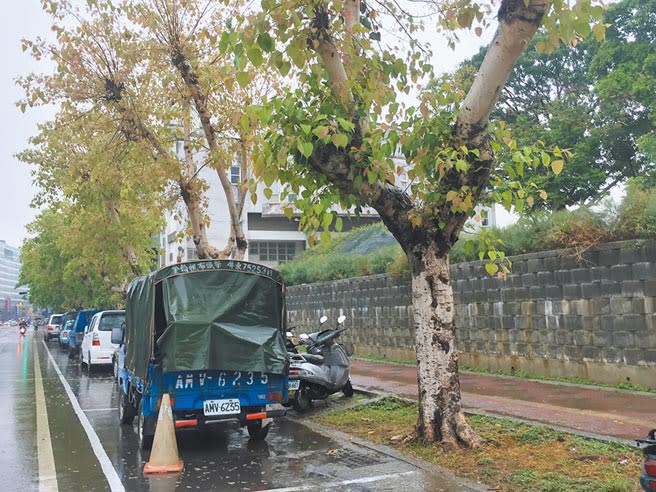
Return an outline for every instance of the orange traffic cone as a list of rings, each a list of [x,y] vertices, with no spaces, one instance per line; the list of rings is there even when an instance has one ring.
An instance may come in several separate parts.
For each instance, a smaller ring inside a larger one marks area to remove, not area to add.
[[[165,393],[162,398],[158,416],[150,459],[144,466],[144,473],[160,473],[181,472],[184,467],[184,463],[179,458],[169,394]]]

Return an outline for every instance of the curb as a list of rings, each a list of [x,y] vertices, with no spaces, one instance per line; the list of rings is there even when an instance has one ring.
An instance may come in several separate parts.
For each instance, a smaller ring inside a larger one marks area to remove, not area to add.
[[[342,432],[321,424],[300,418],[288,417],[286,417],[307,427],[311,430],[342,443],[351,443],[366,448],[394,459],[404,462],[431,474],[443,477],[450,482],[458,485],[463,492],[489,492],[494,490],[482,484],[473,481],[469,479],[458,476],[448,469],[408,456],[404,455],[392,448],[384,445],[380,445]]]

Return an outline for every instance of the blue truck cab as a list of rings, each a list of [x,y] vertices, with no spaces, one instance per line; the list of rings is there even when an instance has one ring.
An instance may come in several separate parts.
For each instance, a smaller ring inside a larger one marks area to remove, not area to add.
[[[287,392],[289,360],[285,346],[286,318],[284,299],[285,288],[278,272],[262,265],[232,260],[209,260],[183,263],[163,268],[131,282],[126,301],[126,324],[112,331],[112,343],[121,343],[115,355],[117,379],[120,388],[119,419],[122,424],[131,424],[136,417],[141,447],[146,449],[152,445],[160,403],[165,392],[170,395],[175,430],[202,429],[207,425],[235,420],[247,429],[252,440],[266,439],[272,419],[286,414],[282,403],[287,401]]]

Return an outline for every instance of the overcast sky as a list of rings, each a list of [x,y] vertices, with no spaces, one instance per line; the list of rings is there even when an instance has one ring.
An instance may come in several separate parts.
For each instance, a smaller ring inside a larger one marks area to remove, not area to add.
[[[30,208],[29,204],[36,191],[32,183],[29,166],[18,161],[13,155],[27,147],[29,137],[35,134],[37,123],[53,118],[53,110],[45,108],[29,109],[23,115],[14,104],[23,95],[13,80],[18,76],[37,71],[47,71],[48,65],[45,61],[37,62],[28,54],[21,51],[20,42],[22,38],[32,39],[39,36],[51,36],[49,17],[42,12],[39,0],[21,0],[3,3],[3,28],[0,32],[0,47],[3,64],[0,93],[1,103],[0,176],[0,237],[10,245],[19,247],[26,236],[25,225],[32,221],[36,214],[35,210]],[[452,70],[461,61],[477,53],[481,40],[472,36],[460,44],[456,52],[444,47],[431,46],[436,54],[434,63],[441,71]],[[492,33],[488,32],[483,36],[489,39]],[[432,38],[431,33],[427,33],[426,38]]]
[[[24,226],[34,218],[36,212],[28,206],[35,192],[31,182],[30,171],[28,166],[17,161],[13,154],[25,148],[29,137],[35,133],[37,123],[52,116],[46,109],[32,110],[23,115],[14,103],[21,97],[21,91],[15,86],[14,79],[19,75],[47,67],[44,63],[38,64],[28,55],[21,51],[20,42],[21,38],[32,38],[49,34],[49,19],[42,11],[38,0],[22,0],[14,2],[4,2],[2,10],[3,27],[0,31],[0,58],[3,62],[0,91],[1,110],[0,123],[1,132],[0,149],[0,238],[15,247],[20,246],[26,234]]]

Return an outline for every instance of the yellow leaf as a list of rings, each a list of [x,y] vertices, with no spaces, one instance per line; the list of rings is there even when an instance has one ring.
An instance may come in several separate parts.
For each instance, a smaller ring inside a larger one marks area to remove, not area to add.
[[[554,174],[558,175],[562,172],[564,165],[564,161],[562,160],[555,160],[551,162],[551,168],[554,173]]]
[[[541,190],[540,193],[540,197],[541,199],[546,201],[548,196],[548,194],[545,190]]]
[[[534,198],[531,196],[530,195],[527,199],[527,203],[529,207],[533,207],[534,203]]]
[[[447,201],[453,201],[458,197],[458,193],[455,191],[451,190],[447,192],[446,197]]]
[[[485,265],[485,269],[488,274],[488,275],[493,276],[498,270],[498,265],[494,263],[486,263]]]

